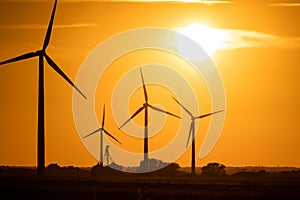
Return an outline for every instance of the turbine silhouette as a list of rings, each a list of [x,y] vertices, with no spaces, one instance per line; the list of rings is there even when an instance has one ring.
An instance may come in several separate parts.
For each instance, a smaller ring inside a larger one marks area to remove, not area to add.
[[[173,96],[172,98],[190,115],[192,121],[190,127],[188,138],[186,145],[187,148],[187,144],[188,145],[191,134],[192,134],[192,159],[191,163],[192,169],[191,168],[193,176],[195,173],[195,120],[198,119],[204,118],[209,116],[223,111],[223,110],[218,111],[211,113],[206,114],[194,117],[191,112],[176,99]]]
[[[148,103],[148,96],[143,76],[142,70],[140,67],[140,72],[142,81],[144,94],[145,102],[142,107],[141,107],[126,121],[118,128],[120,129],[124,126],[132,119],[142,111],[145,110],[144,121],[144,161],[148,161],[149,157],[148,159],[148,108],[150,108],[156,111],[168,114],[169,115],[179,118],[181,118],[180,117],[169,112],[163,110]]]
[[[105,106],[104,104],[103,111],[102,124],[100,128],[87,135],[82,138],[83,139],[92,135],[98,132],[100,133],[100,158],[99,162],[100,166],[103,166],[103,132],[105,133],[116,141],[120,144],[122,144],[119,141],[106,130],[104,129],[105,115]]]
[[[39,176],[44,176],[45,160],[45,155],[44,148],[45,150],[44,131],[45,131],[44,124],[44,113],[45,115],[44,106],[44,57],[48,64],[60,75],[73,87],[86,99],[85,95],[78,88],[68,77],[58,66],[46,53],[46,49],[49,44],[54,18],[57,2],[57,0],[55,0],[54,6],[52,12],[50,20],[44,41],[42,49],[38,50],[35,52],[30,52],[2,62],[0,62],[0,65],[3,65],[9,63],[27,59],[35,57],[39,57],[39,67],[38,96],[38,158],[37,160],[38,164],[37,168]]]

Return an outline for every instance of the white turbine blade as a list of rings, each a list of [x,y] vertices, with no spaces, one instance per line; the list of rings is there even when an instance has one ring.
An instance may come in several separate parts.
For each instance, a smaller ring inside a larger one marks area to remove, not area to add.
[[[172,97],[184,110],[192,117],[193,117],[192,113],[184,106],[176,99],[172,96]]]
[[[202,115],[195,117],[195,119],[199,119],[204,118],[211,115],[218,113],[223,112],[223,110],[219,110],[221,111],[218,111],[211,113],[203,115]]]
[[[124,126],[132,119],[144,109],[144,107],[139,108],[127,121],[126,121],[118,128],[120,129]]]
[[[102,129],[104,127],[105,117],[105,105],[104,103],[103,111],[102,124]]]
[[[49,65],[59,74],[73,87],[86,99],[87,99],[86,97],[79,89],[68,77],[55,63],[46,53],[45,56],[45,57]]]
[[[55,0],[54,6],[52,12],[48,27],[44,41],[43,48],[44,51],[47,47],[50,41],[50,40],[52,29],[54,19],[55,13],[57,2],[57,0]]]
[[[120,144],[121,144],[118,140],[107,131],[104,129],[102,129],[106,134],[116,141]]]
[[[82,139],[83,139],[92,135],[100,131],[102,129],[100,128],[87,135],[81,138]]]
[[[157,107],[150,105],[148,106],[154,110],[158,111],[159,112],[166,113],[166,114],[179,118],[180,119],[182,118],[178,116],[167,111],[161,109]]]
[[[194,128],[193,125],[194,127],[193,121],[190,126],[190,128],[188,138],[186,145],[187,148],[190,138],[191,134]]]
[[[0,62],[0,65],[3,65],[9,63],[18,61],[26,59],[32,58],[39,55],[37,52],[29,52],[31,53],[27,53],[13,58]]]
[[[148,102],[148,97],[145,84],[142,71],[140,67],[140,72],[142,80],[144,93],[144,97],[146,102]]]

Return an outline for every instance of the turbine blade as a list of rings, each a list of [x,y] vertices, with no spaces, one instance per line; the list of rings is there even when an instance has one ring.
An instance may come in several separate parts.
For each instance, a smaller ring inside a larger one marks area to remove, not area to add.
[[[105,105],[104,103],[103,111],[102,124],[102,129],[104,127],[105,117]]]
[[[31,53],[28,53],[18,56],[14,58],[9,59],[2,62],[0,62],[0,66],[1,65],[9,63],[18,61],[31,58],[39,55],[37,54],[39,53],[33,52],[29,52]]]
[[[92,135],[96,133],[102,129],[100,128],[87,135],[81,138],[83,139]]]
[[[145,84],[144,81],[143,74],[141,69],[140,67],[140,72],[142,80],[144,93],[144,97],[146,102],[148,102],[148,97]]]
[[[104,132],[116,141],[120,144],[121,144],[118,140],[107,131],[104,129],[102,129]]]
[[[52,12],[48,27],[44,41],[43,48],[44,51],[47,47],[50,41],[51,33],[54,19],[55,13],[57,2],[57,0],[55,0],[54,6]]]
[[[86,97],[79,89],[68,77],[55,63],[46,53],[45,56],[45,57],[49,65],[59,74],[72,86],[86,99],[87,99]]]
[[[139,108],[127,121],[126,121],[118,128],[120,129],[124,126],[132,119],[144,109],[144,107]]]
[[[188,138],[186,145],[187,148],[190,138],[191,134],[194,128],[193,127],[193,122],[191,122],[189,133]]]
[[[195,119],[199,119],[204,118],[211,115],[218,113],[223,112],[223,110],[219,110],[221,111],[218,111],[211,113],[203,115],[202,115],[195,117]]]
[[[158,111],[159,112],[166,113],[166,114],[179,118],[180,119],[182,118],[178,116],[167,111],[161,109],[157,107],[150,105],[148,106],[154,110]]]
[[[185,107],[176,99],[172,96],[172,97],[184,110],[192,117],[193,117],[192,113]]]

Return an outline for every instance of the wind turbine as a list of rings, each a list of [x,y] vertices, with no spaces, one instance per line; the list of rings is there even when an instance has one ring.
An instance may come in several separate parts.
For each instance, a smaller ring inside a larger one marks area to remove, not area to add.
[[[38,96],[38,151],[38,158],[37,160],[38,164],[37,168],[39,176],[44,176],[45,160],[45,143],[44,134],[45,130],[44,123],[44,117],[45,113],[44,108],[44,57],[48,64],[60,75],[73,87],[86,99],[85,95],[78,88],[58,66],[46,53],[46,49],[49,44],[54,18],[57,2],[57,0],[55,0],[54,6],[52,12],[51,17],[46,34],[43,45],[42,49],[38,50],[35,52],[30,52],[2,62],[0,62],[0,65],[3,65],[9,63],[27,59],[35,57],[39,57],[39,65]]]
[[[192,173],[194,176],[195,172],[195,120],[198,119],[204,118],[209,116],[223,111],[223,110],[218,111],[211,113],[206,114],[198,116],[195,117],[191,112],[176,99],[173,96],[172,98],[190,115],[192,121],[190,127],[189,134],[186,146],[188,145],[191,134],[192,134],[192,159],[191,163],[192,167]]]
[[[105,133],[116,141],[120,144],[122,144],[119,141],[106,130],[104,129],[105,115],[105,104],[103,108],[103,112],[102,123],[101,128],[98,129],[87,135],[82,138],[83,139],[92,135],[98,132],[100,133],[100,158],[99,162],[100,166],[103,166],[103,132]]]
[[[120,129],[124,126],[132,119],[142,111],[145,110],[144,121],[144,161],[148,161],[149,157],[148,159],[148,108],[150,108],[156,111],[168,114],[169,115],[179,118],[181,118],[180,117],[169,112],[163,110],[148,103],[148,97],[145,84],[144,81],[143,74],[141,69],[140,67],[140,72],[142,81],[144,94],[145,102],[130,118],[121,125],[119,129]]]

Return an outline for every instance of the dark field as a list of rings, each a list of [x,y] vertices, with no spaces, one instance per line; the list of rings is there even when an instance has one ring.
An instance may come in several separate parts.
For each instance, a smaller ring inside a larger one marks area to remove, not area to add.
[[[300,199],[300,181],[299,177],[238,177],[234,176],[214,177],[141,177],[101,178],[91,178],[88,180],[53,180],[51,177],[41,178],[36,177],[32,178],[25,177],[21,178],[11,177],[0,177],[0,187],[1,197],[5,196],[9,199],[101,199],[213,199],[273,199]]]

